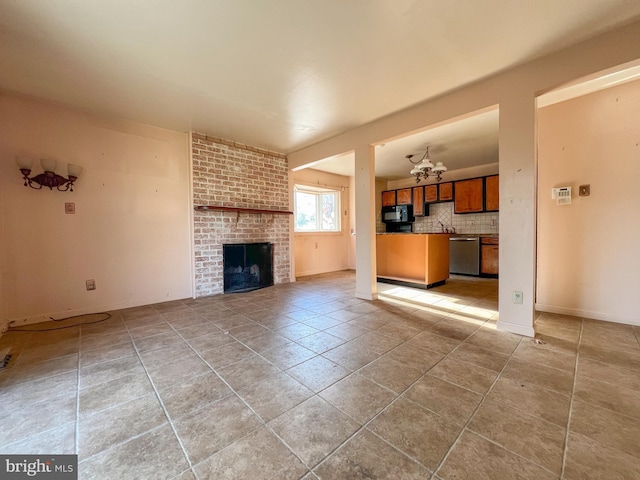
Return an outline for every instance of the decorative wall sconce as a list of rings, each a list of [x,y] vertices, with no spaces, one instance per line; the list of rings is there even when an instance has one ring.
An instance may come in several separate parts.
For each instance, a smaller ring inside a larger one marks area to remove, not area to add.
[[[68,179],[55,173],[57,166],[56,160],[50,159],[41,159],[40,163],[44,172],[32,177],[28,177],[31,173],[32,162],[31,158],[17,157],[16,162],[24,178],[24,186],[28,186],[35,189],[41,189],[43,186],[51,189],[56,188],[60,191],[73,191],[73,185],[82,172],[82,167],[72,164],[67,165]],[[34,186],[35,183],[39,186]]]

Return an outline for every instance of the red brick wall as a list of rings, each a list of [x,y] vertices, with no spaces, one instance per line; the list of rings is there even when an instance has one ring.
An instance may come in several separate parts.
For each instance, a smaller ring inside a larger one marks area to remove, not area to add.
[[[208,205],[289,211],[288,174],[287,159],[284,155],[192,132],[193,181],[194,205]],[[223,292],[223,273],[222,244],[229,243],[269,242],[274,244],[274,282],[278,284],[290,282],[290,255],[289,242],[291,215],[243,213],[220,211],[194,211],[194,224],[196,296],[205,296]]]

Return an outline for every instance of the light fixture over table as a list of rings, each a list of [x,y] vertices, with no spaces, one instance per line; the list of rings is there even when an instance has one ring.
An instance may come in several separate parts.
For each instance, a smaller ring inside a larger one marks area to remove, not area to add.
[[[17,157],[16,162],[24,178],[24,186],[28,186],[35,189],[41,189],[43,186],[51,189],[56,188],[60,191],[73,191],[73,185],[82,172],[82,167],[72,164],[67,165],[68,179],[55,173],[57,165],[57,161],[52,159],[41,159],[40,163],[44,172],[32,177],[28,177],[31,173],[32,162],[31,158]]]
[[[440,161],[434,165],[429,158],[429,146],[427,150],[420,160],[414,162],[412,159],[414,155],[406,155],[406,157],[414,166],[410,173],[410,174],[416,178],[416,183],[419,183],[423,179],[428,179],[432,174],[439,183],[442,179],[442,173],[447,172],[447,167]]]

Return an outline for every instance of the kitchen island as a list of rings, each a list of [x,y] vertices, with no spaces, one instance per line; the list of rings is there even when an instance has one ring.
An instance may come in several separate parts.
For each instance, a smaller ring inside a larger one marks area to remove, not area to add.
[[[414,284],[423,288],[428,288],[443,284],[449,276],[449,234],[392,233],[382,234],[376,236],[377,279],[382,282]]]

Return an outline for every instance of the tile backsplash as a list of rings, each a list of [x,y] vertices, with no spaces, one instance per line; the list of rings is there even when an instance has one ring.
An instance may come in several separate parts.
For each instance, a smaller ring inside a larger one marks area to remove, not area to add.
[[[448,202],[444,203],[430,204],[430,215],[426,217],[416,217],[414,225],[414,233],[439,233],[443,230],[439,222],[443,223],[445,228],[455,228],[456,233],[471,234],[498,234],[499,230],[499,212],[494,212],[467,214],[454,214],[454,202]]]

